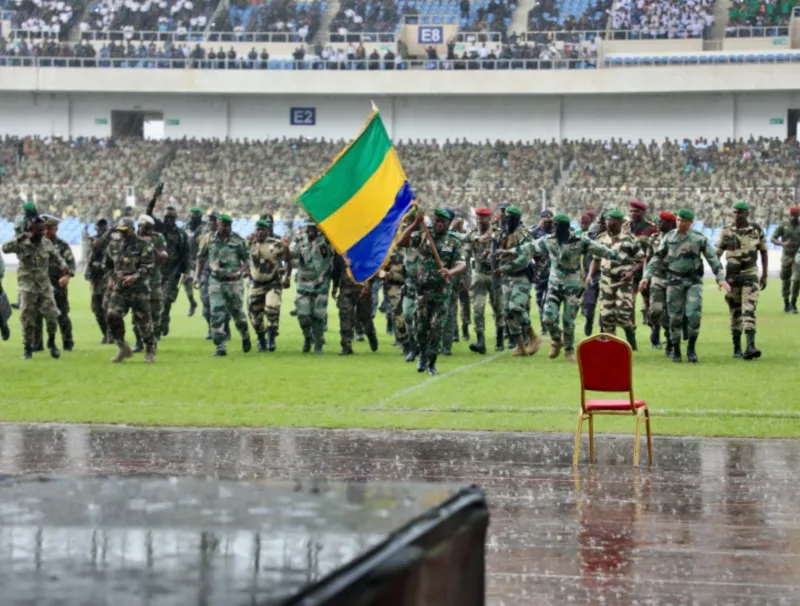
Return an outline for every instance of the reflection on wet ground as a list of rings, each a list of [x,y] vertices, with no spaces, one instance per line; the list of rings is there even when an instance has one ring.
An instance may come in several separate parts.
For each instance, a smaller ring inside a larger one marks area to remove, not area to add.
[[[488,555],[488,603],[500,606],[563,604],[800,604],[800,442],[656,438],[654,469],[633,470],[631,437],[598,439],[596,466],[572,472],[570,436],[496,433],[288,430],[165,430],[74,426],[60,427],[0,425],[0,472],[7,474],[166,476],[212,477],[223,480],[269,481],[319,478],[353,491],[364,490],[372,482],[421,481],[442,483],[442,496],[458,484],[476,483],[486,489],[492,508]],[[6,564],[11,546],[0,538],[0,571]],[[0,529],[10,523],[0,508]],[[85,556],[76,545],[75,557]]]

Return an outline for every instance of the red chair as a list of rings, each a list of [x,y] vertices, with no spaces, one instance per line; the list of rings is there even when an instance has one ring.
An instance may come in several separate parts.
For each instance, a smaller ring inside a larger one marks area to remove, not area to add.
[[[635,467],[639,466],[640,436],[640,423],[644,418],[646,429],[648,454],[650,466],[653,460],[650,418],[645,401],[634,399],[632,372],[632,350],[627,342],[609,334],[597,334],[582,341],[578,344],[576,353],[581,384],[581,408],[578,419],[575,442],[573,464],[577,465],[579,458],[583,421],[587,419],[589,427],[589,461],[594,462],[594,415],[631,415],[635,417],[635,437],[633,461]],[[618,393],[627,392],[628,398],[622,399],[586,400],[586,391],[593,392]]]

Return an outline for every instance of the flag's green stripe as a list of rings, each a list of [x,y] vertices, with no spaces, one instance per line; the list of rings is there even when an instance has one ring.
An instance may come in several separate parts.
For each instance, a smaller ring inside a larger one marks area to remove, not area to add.
[[[320,223],[349,201],[361,188],[381,164],[392,145],[379,114],[377,113],[360,136],[329,170],[326,174],[301,195],[298,200],[313,218]]]

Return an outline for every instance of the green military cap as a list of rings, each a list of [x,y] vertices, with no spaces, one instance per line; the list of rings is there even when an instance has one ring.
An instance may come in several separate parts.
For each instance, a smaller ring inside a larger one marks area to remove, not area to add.
[[[738,201],[733,204],[733,210],[748,211],[750,210],[749,204],[743,201]]]
[[[521,211],[518,207],[514,206],[509,206],[506,210],[506,214],[512,215],[521,216]]]
[[[559,213],[553,218],[554,222],[565,223],[570,223],[570,219],[569,216],[563,213]]]
[[[256,226],[259,227],[267,228],[271,228],[273,224],[271,220],[261,219],[256,222]]]
[[[225,213],[220,213],[218,219],[222,222],[228,223],[232,223],[233,219],[232,218],[229,214]]]
[[[191,214],[192,213],[198,213],[202,214],[202,212],[203,212],[201,208],[197,206],[195,206],[190,209]]]
[[[445,219],[450,220],[452,219],[450,212],[446,209],[435,209],[434,214]]]
[[[688,209],[679,209],[676,214],[680,219],[689,220],[694,220],[695,216],[692,210]]]
[[[605,217],[608,219],[616,219],[623,220],[625,217],[621,210],[617,209],[611,209],[605,212]]]
[[[165,208],[166,211],[176,211],[176,208],[174,206],[170,205]]]
[[[36,206],[34,202],[27,202],[22,205],[22,210],[26,212],[35,212],[36,210]]]

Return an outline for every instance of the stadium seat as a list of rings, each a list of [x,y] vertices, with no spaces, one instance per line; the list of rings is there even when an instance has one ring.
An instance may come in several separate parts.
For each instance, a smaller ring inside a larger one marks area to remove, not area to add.
[[[633,388],[633,359],[632,350],[627,342],[612,335],[602,333],[588,338],[579,343],[576,351],[581,388],[581,406],[578,417],[574,450],[573,465],[578,465],[583,422],[588,420],[589,448],[589,458],[590,464],[594,462],[594,415],[630,415],[635,417],[633,465],[638,468],[639,459],[641,428],[641,420],[645,421],[649,464],[653,463],[652,442],[649,413],[645,401],[635,399]],[[586,392],[627,393],[627,399],[597,399],[587,400]]]

